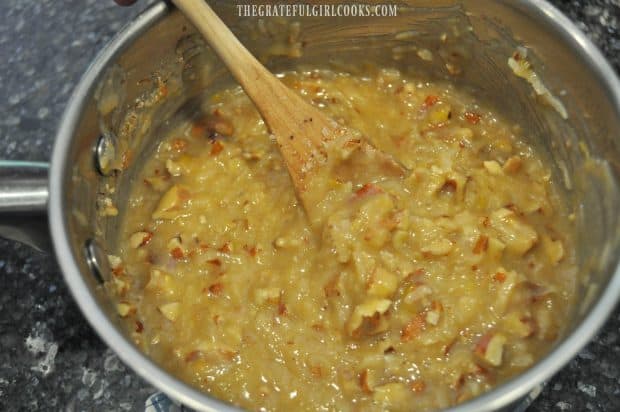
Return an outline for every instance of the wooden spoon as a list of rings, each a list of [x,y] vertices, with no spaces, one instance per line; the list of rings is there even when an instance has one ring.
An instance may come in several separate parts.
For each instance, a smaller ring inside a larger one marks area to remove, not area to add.
[[[276,140],[282,154],[298,195],[310,217],[327,193],[326,185],[322,184],[326,179],[315,179],[320,175],[340,173],[339,178],[361,183],[387,176],[403,175],[403,168],[389,156],[370,145],[358,132],[344,127],[304,100],[281,82],[251,55],[204,0],[171,0],[197,28],[224,63],[256,106]]]

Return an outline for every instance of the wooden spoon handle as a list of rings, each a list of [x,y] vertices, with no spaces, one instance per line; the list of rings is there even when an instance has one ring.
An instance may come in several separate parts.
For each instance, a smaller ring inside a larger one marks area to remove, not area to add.
[[[171,0],[194,25],[209,42],[209,44],[225,64],[256,106],[270,127],[280,119],[286,120],[291,114],[289,108],[292,103],[293,107],[302,99],[291,91],[264,67],[242,44],[204,0]]]

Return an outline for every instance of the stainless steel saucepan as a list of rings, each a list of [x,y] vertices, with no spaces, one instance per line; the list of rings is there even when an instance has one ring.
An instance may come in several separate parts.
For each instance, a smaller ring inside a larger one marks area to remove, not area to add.
[[[573,212],[582,293],[564,338],[552,347],[549,354],[525,372],[480,397],[453,408],[457,411],[511,410],[522,404],[525,397],[564,365],[592,338],[614,308],[620,294],[620,229],[618,213],[620,203],[620,83],[600,52],[564,15],[542,0],[410,1],[400,3],[397,17],[237,17],[237,8],[228,1],[212,1],[214,8],[241,38],[243,42],[275,72],[297,67],[334,67],[344,70],[362,70],[369,63],[391,66],[423,78],[449,81],[475,95],[522,128],[526,137],[546,156]],[[66,281],[84,315],[107,344],[137,373],[178,401],[197,410],[228,410],[233,408],[181,382],[144,356],[128,337],[100,284],[109,276],[106,254],[114,252],[127,192],[142,163],[171,122],[190,116],[204,97],[231,81],[228,75],[184,18],[164,2],[156,3],[123,29],[93,62],[75,89],[61,122],[49,168],[46,164],[11,162],[0,163],[0,234],[46,249],[49,237],[43,236],[46,212],[54,250]],[[524,52],[523,46],[536,74],[563,106],[554,108],[525,79],[516,76],[507,64],[510,55]],[[423,49],[432,53],[432,60],[420,58]]]

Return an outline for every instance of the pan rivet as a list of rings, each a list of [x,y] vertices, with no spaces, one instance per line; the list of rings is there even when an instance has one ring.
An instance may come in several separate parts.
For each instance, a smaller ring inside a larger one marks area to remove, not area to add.
[[[98,282],[102,283],[107,280],[109,280],[110,268],[107,256],[96,240],[92,239],[88,239],[85,243],[85,250],[86,260],[88,265]]]
[[[109,176],[113,174],[114,170],[113,164],[116,156],[116,140],[112,134],[108,133],[103,133],[99,138],[96,144],[94,152],[95,167],[100,174],[104,176]]]

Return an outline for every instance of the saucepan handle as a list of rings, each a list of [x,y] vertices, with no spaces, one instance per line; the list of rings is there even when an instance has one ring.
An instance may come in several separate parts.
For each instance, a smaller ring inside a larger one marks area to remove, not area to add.
[[[47,213],[48,191],[48,163],[43,162],[13,161],[0,160],[0,237],[15,240],[27,244],[40,251],[51,251],[51,241],[48,228]]]

